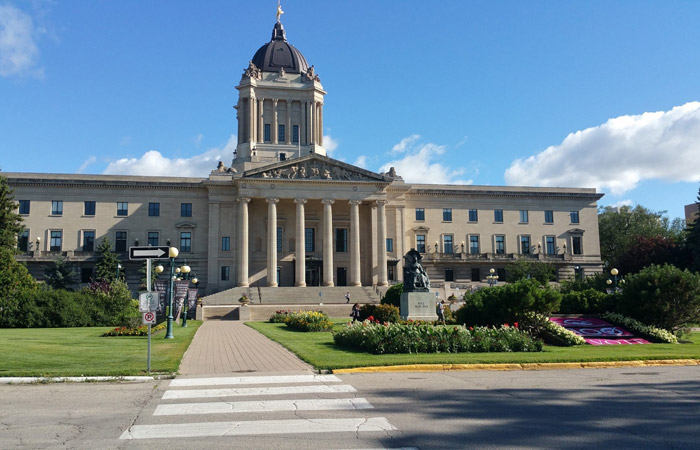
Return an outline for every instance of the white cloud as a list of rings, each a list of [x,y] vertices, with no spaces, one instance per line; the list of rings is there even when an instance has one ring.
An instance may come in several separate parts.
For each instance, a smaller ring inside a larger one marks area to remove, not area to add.
[[[84,172],[86,168],[93,164],[97,161],[96,157],[91,155],[83,162],[79,168],[78,167],[77,173],[80,174]]]
[[[404,153],[403,158],[387,162],[379,168],[379,172],[387,172],[393,166],[398,174],[408,183],[453,184],[472,184],[473,180],[462,179],[465,171],[462,167],[451,168],[445,164],[442,157],[446,150],[445,146],[438,145],[431,143],[421,143],[418,135],[412,135],[403,139],[392,148],[391,154]]]
[[[690,102],[667,111],[649,112],[638,115],[627,115],[610,119],[604,124],[569,134],[560,144],[549,147],[537,155],[514,161],[505,173],[506,183],[510,185],[595,187],[599,190],[607,190],[617,196],[635,188],[640,182],[650,179],[661,179],[673,182],[697,182],[700,177],[700,102]]]
[[[329,157],[333,157],[334,152],[337,148],[339,144],[339,141],[335,139],[330,135],[324,135],[323,138],[323,143],[326,150],[327,154]]]
[[[363,155],[362,155],[360,156],[359,156],[353,164],[353,165],[358,167],[365,168],[367,167],[367,157]]]
[[[28,75],[39,77],[43,76],[43,69],[38,66],[39,52],[37,42],[40,31],[35,28],[32,17],[9,4],[0,5],[0,76],[7,77],[15,75],[19,76]]]
[[[203,135],[204,134],[200,133],[193,138],[193,142],[196,146],[200,146],[201,143],[203,139]]]
[[[110,163],[104,171],[103,174],[137,175],[192,177],[205,177],[216,168],[218,161],[223,161],[228,165],[237,143],[237,138],[232,134],[224,148],[213,148],[201,154],[186,158],[169,158],[164,156],[156,150],[150,150],[138,158],[123,158]]]
[[[624,206],[628,206],[630,207],[635,203],[630,199],[624,199],[626,200],[621,200],[611,205],[610,206],[614,208],[619,208]]]

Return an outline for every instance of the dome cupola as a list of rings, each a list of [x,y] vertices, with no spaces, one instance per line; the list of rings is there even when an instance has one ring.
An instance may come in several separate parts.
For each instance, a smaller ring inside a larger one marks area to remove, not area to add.
[[[252,62],[256,67],[264,72],[279,72],[284,68],[284,72],[297,74],[302,73],[306,73],[309,67],[305,58],[299,50],[287,42],[284,27],[278,19],[273,28],[271,41],[259,48],[252,58]]]

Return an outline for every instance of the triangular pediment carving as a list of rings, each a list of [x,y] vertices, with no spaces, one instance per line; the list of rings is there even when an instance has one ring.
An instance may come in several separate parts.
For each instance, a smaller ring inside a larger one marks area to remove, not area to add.
[[[275,163],[262,167],[247,171],[243,174],[241,178],[252,179],[312,180],[325,181],[382,182],[390,183],[392,179],[386,176],[379,174],[318,154],[311,154],[305,156]]]

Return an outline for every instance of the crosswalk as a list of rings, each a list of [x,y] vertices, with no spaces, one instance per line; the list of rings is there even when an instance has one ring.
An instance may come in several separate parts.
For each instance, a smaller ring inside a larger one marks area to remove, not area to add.
[[[397,430],[385,417],[372,414],[373,407],[367,399],[355,396],[356,389],[334,375],[306,375],[253,376],[173,379],[160,399],[150,419],[146,417],[123,432],[119,439],[129,440],[175,438],[198,438],[209,437],[290,435],[322,433],[350,433],[371,435],[375,433],[386,433]],[[213,421],[204,421],[210,415]]]

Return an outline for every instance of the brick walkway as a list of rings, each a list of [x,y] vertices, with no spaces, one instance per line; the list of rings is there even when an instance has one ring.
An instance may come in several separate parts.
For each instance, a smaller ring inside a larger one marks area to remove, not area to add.
[[[268,339],[261,334],[239,321],[213,320],[206,320],[198,330],[181,363],[179,371],[181,375],[197,376],[206,375],[228,374],[244,372],[312,372],[313,368],[299,359],[293,354],[279,344]]]

